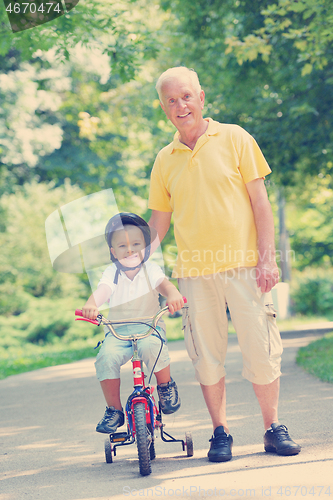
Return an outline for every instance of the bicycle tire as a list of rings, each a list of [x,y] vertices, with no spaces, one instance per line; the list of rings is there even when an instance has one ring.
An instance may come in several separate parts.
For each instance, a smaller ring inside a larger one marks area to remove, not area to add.
[[[154,440],[152,440],[149,448],[150,456],[150,460],[154,460],[156,457],[155,445]]]
[[[192,436],[190,432],[186,432],[185,435],[185,439],[187,455],[189,457],[193,456],[194,451],[193,448],[193,443]]]
[[[105,455],[106,463],[112,463],[113,461],[112,450],[110,441],[110,437],[109,437],[105,439],[104,444]]]
[[[140,402],[139,402],[134,405],[134,414],[136,434],[136,440],[138,453],[140,474],[143,476],[149,475],[151,472],[150,456],[148,436],[149,431],[147,427],[146,420],[145,404]]]

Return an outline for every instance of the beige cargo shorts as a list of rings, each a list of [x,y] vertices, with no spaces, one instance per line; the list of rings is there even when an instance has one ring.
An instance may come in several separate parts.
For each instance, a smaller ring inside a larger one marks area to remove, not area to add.
[[[228,307],[233,325],[236,331],[243,359],[243,377],[253,383],[262,385],[271,383],[280,376],[282,345],[280,334],[276,324],[276,314],[271,297],[271,293],[263,294],[257,285],[255,276],[255,267],[250,268],[238,268],[215,274],[190,278],[182,278],[178,280],[180,292],[187,298],[189,308],[183,310],[183,327],[186,348],[194,366],[197,380],[204,385],[213,385],[226,375],[225,366],[228,337],[228,321],[226,311]]]

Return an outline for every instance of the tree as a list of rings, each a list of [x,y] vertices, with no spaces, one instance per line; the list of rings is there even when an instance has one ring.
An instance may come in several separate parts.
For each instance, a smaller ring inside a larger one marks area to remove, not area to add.
[[[53,184],[32,183],[16,188],[14,193],[2,196],[0,206],[1,213],[0,244],[2,249],[0,264],[0,314],[17,314],[25,310],[29,304],[29,297],[51,297],[55,299],[74,295],[78,296],[87,294],[85,287],[77,276],[59,273],[53,270],[50,259],[45,236],[45,220],[52,212],[60,206],[84,195],[81,190],[67,182],[64,186],[55,189]]]
[[[276,3],[270,4],[260,11],[263,18],[263,26],[254,30],[249,34],[245,35],[242,41],[237,35],[232,34],[225,40],[228,46],[227,53],[232,52],[236,55],[238,61],[241,65],[245,60],[252,61],[261,56],[266,63],[270,60],[270,55],[275,49],[281,39],[292,40],[294,48],[298,54],[297,61],[303,76],[310,73],[314,69],[322,70],[327,67],[332,53],[333,31],[333,21],[332,4],[330,0],[323,0],[319,1],[313,0],[280,0]]]
[[[273,6],[269,1],[247,0],[233,2],[217,0],[195,2],[172,0],[165,0],[162,5],[177,16],[175,43],[177,47],[177,54],[173,59],[173,65],[184,64],[197,70],[207,97],[207,113],[220,121],[238,123],[254,135],[273,169],[272,180],[281,185],[294,184],[299,178],[296,172],[312,173],[329,172],[333,141],[332,131],[333,69],[327,65],[324,71],[314,67],[312,73],[301,76],[301,71],[295,71],[299,65],[299,50],[291,37],[275,36],[270,39],[272,46],[267,53],[260,49],[246,52],[244,47],[241,60],[236,57],[240,52],[236,43],[230,46],[230,40],[240,41],[253,36],[265,26],[265,12]],[[326,56],[330,54],[330,44],[326,44]],[[288,10],[286,17],[295,15]],[[311,1],[314,9],[316,4]]]
[[[59,95],[51,89],[47,91],[41,88],[39,84],[41,79],[46,77],[45,70],[41,71],[36,66],[23,63],[18,70],[0,74],[0,99],[2,103],[2,108],[0,114],[0,162],[2,182],[2,192],[8,190],[10,186],[18,182],[22,183],[31,177],[31,173],[41,157],[51,153],[61,146],[63,131],[59,124],[55,114],[61,103]],[[47,78],[56,79],[61,86],[62,72],[55,69]],[[10,166],[9,170],[4,166]]]
[[[289,193],[288,197],[289,201],[288,206],[288,227],[292,242],[292,246],[297,258],[295,263],[298,269],[302,271],[308,267],[317,267],[322,266],[327,269],[331,268],[333,263],[333,183],[332,176],[319,174],[316,178],[312,177],[306,179],[302,178],[302,185],[296,191]]]
[[[147,4],[144,0],[133,2],[128,0],[106,11],[104,6],[94,4],[101,19],[113,12],[115,16],[104,30],[104,23],[96,23],[95,29],[90,30],[85,27],[85,36],[80,43],[76,43],[83,28],[79,22],[67,36],[63,25],[66,15],[43,27],[56,33],[53,40],[40,40],[42,26],[29,31],[32,35],[31,51],[26,52],[26,32],[12,35],[12,45],[7,54],[0,59],[4,74],[0,76],[0,92],[6,105],[0,119],[0,160],[2,192],[10,191],[13,184],[29,182],[33,179],[44,181],[55,180],[59,185],[66,177],[81,186],[87,193],[110,186],[127,202],[140,195],[140,189],[147,185],[145,160],[151,149],[152,136],[146,122],[136,111],[140,106],[140,93],[149,75],[149,68],[137,81],[123,82],[131,79],[144,63],[158,48],[153,32],[159,24],[155,2]],[[123,38],[125,31],[127,42],[133,49],[123,52],[119,51],[110,57],[110,46]],[[75,9],[66,17],[72,22],[72,12],[85,12],[83,3],[83,11]],[[69,38],[67,53],[63,49],[63,43]],[[150,33],[149,41],[145,45],[144,38]],[[133,72],[123,69],[132,65]],[[29,62],[21,61],[30,56]],[[48,51],[40,50],[51,47]]]
[[[28,30],[12,34],[5,9],[0,9],[0,56],[9,56],[13,50],[19,54],[20,61],[30,60],[36,52],[44,52],[54,48],[59,61],[69,60],[70,51],[79,44],[91,48],[101,48],[109,56],[113,70],[119,74],[124,81],[133,78],[143,59],[155,53],[156,49],[156,42],[151,20],[154,9],[154,4],[148,4],[143,0],[125,0],[118,2],[107,0],[100,2],[96,0],[81,0],[74,9],[62,16],[52,21]]]

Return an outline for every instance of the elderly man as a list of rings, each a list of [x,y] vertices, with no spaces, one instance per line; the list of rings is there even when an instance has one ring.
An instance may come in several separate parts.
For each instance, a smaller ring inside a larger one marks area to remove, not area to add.
[[[161,242],[168,230],[172,214],[174,215],[174,231],[179,255],[172,275],[178,278],[180,291],[188,298],[189,310],[183,321],[186,348],[194,366],[213,425],[213,432],[208,457],[211,462],[231,460],[233,439],[229,432],[226,414],[225,370],[224,365],[227,346],[228,326],[226,311],[228,305],[243,357],[243,376],[252,383],[262,412],[265,430],[264,441],[265,450],[283,455],[299,454],[301,448],[290,438],[287,428],[278,421],[279,382],[282,348],[281,339],[276,325],[270,290],[278,281],[279,275],[275,257],[273,216],[263,179],[271,171],[256,142],[245,130],[236,125],[221,124],[209,118],[204,120],[202,113],[205,96],[196,73],[184,67],[169,68],[159,78],[156,86],[162,108],[177,130],[173,141],[158,153],[151,175],[149,206],[152,211],[150,226],[156,229]]]

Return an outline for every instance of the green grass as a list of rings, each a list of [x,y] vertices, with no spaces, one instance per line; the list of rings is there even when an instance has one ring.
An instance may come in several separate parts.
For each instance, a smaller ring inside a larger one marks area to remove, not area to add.
[[[298,352],[296,360],[297,364],[305,369],[309,373],[319,378],[320,380],[333,383],[333,331],[322,338],[315,341],[306,346],[300,348]]]
[[[68,363],[95,356],[97,352],[93,350],[96,344],[96,340],[89,339],[89,340],[77,342],[67,345],[51,345],[43,346],[27,345],[22,348],[14,348],[0,349],[0,380],[9,376],[51,366]]]
[[[53,343],[36,344],[24,341],[24,330],[14,330],[12,323],[6,318],[0,323],[1,336],[0,349],[0,380],[13,375],[45,367],[68,363],[95,356],[97,352],[94,348],[98,340],[103,339],[103,331],[85,323],[73,324],[66,337],[54,339]],[[314,374],[323,380],[333,382],[333,338],[328,337],[323,340],[323,345],[314,343],[316,347],[311,350],[312,344],[306,348],[301,349],[298,358],[298,363],[308,371]],[[171,318],[164,316],[167,329],[167,339],[171,341],[183,339],[182,322],[181,318]],[[278,322],[280,330],[290,330],[303,324],[309,324],[320,321],[325,321],[325,318],[299,317]],[[235,333],[231,323],[229,327],[229,333]]]

